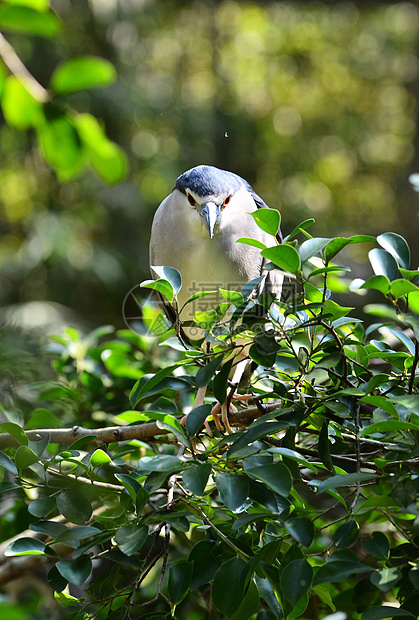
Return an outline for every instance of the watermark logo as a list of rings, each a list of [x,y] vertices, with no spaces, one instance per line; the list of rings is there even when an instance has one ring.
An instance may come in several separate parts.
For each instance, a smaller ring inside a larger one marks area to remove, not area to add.
[[[126,295],[122,304],[122,315],[126,327],[133,332],[140,335],[161,336],[174,327],[175,311],[167,312],[168,304],[164,302],[161,296],[153,290],[147,289],[137,283]],[[207,295],[199,297],[191,302],[189,316],[197,311],[201,313],[213,312],[219,304],[227,301],[217,289],[221,288],[231,291],[241,291],[242,283],[231,283],[227,286],[220,283],[205,283],[192,282],[187,289],[187,298],[204,291]],[[292,280],[283,282],[281,294],[280,307],[291,309],[297,305],[298,293],[296,282]],[[210,330],[215,325],[213,320],[209,325],[203,325],[200,321],[199,325],[188,324],[185,328],[188,337],[194,339],[203,338],[205,329]],[[257,301],[256,295],[254,299],[249,299],[246,310],[250,309]],[[225,316],[223,321],[217,321],[217,325],[226,325]],[[167,314],[172,315],[172,321],[168,318]],[[232,314],[230,309],[229,318]]]

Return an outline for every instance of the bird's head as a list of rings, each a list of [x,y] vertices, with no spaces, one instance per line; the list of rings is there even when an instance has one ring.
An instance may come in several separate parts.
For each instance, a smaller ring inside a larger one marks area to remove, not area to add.
[[[232,211],[236,208],[246,208],[246,202],[243,198],[248,192],[244,181],[236,174],[206,165],[200,165],[184,173],[177,179],[175,189],[181,194],[180,198],[188,208],[193,210],[198,214],[208,231],[210,238],[213,238],[215,232],[220,225],[221,218],[225,218],[223,212],[228,210]]]

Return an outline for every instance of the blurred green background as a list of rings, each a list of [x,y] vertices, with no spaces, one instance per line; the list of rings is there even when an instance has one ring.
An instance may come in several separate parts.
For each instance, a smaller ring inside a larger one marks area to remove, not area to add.
[[[127,150],[131,168],[125,180],[109,188],[90,172],[63,183],[41,158],[32,132],[17,131],[0,121],[0,302],[3,321],[25,327],[44,326],[51,332],[62,322],[93,326],[107,322],[123,327],[122,304],[126,293],[148,275],[148,241],[152,216],[160,201],[172,190],[176,177],[188,168],[205,162],[237,172],[248,180],[269,205],[281,211],[284,234],[310,215],[317,220],[310,232],[317,237],[393,231],[404,235],[413,249],[413,267],[418,266],[418,199],[407,178],[419,168],[416,144],[416,101],[418,78],[418,3],[350,2],[182,2],[171,0],[58,0],[51,4],[63,21],[62,33],[55,39],[6,34],[9,41],[36,79],[46,87],[57,64],[71,57],[86,53],[106,58],[115,65],[119,78],[112,86],[67,96],[64,103],[79,112],[92,112],[103,122],[109,137]],[[365,246],[351,254],[353,277],[364,276]]]

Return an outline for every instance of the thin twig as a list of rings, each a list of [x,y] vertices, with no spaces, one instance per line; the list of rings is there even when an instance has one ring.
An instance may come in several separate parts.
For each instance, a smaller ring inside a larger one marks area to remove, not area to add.
[[[31,94],[34,99],[40,103],[46,103],[50,98],[48,91],[38,82],[28,70],[16,53],[14,49],[0,32],[0,55],[6,65],[14,76],[20,79],[29,93]]]

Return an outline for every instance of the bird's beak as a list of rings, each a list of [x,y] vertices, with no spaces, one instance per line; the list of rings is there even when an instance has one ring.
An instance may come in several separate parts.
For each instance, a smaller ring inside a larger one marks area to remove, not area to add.
[[[213,202],[207,202],[202,205],[199,212],[208,230],[211,240],[214,234],[214,230],[220,210],[219,206]]]

